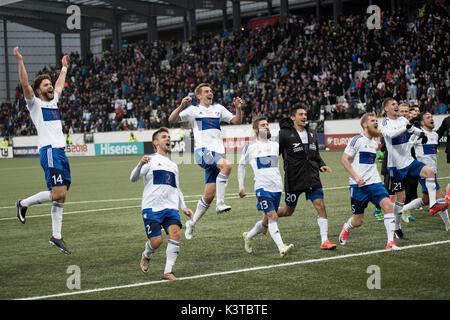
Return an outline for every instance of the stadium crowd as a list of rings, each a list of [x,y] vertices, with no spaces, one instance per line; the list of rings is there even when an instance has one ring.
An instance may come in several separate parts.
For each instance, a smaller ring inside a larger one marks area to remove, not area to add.
[[[373,111],[381,115],[381,103],[384,97],[392,96],[400,101],[418,105],[422,111],[429,111],[435,114],[448,112],[449,98],[449,18],[446,9],[434,3],[419,9],[409,22],[406,11],[382,12],[382,30],[369,30],[366,25],[367,16],[341,16],[338,28],[331,21],[291,17],[286,31],[279,24],[259,30],[241,30],[217,35],[206,33],[195,36],[187,43],[172,41],[139,42],[126,46],[116,53],[105,51],[100,59],[91,54],[83,61],[77,53],[72,53],[65,91],[59,102],[65,132],[73,133],[144,129],[168,126],[168,116],[186,94],[192,92],[197,83],[208,82],[215,90],[215,101],[226,106],[234,113],[231,100],[234,95],[245,99],[245,123],[249,123],[256,114],[266,115],[272,123],[286,116],[290,106],[299,103],[307,107],[309,120],[356,118],[366,111]],[[0,107],[0,136],[36,135],[19,86],[13,101],[2,103]],[[50,69],[44,68],[41,73],[49,73],[54,82],[59,74],[60,65]]]

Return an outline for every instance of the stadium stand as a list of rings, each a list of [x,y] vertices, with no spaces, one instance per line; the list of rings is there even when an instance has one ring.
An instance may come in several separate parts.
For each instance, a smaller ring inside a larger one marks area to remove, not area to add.
[[[421,110],[439,114],[448,113],[449,97],[449,81],[448,40],[449,18],[445,7],[431,3],[416,12],[410,22],[406,11],[383,12],[381,30],[369,30],[366,25],[366,17],[357,15],[341,16],[338,28],[324,18],[320,23],[314,18],[291,17],[286,31],[279,24],[259,30],[248,29],[220,34],[203,33],[193,37],[186,43],[173,41],[135,42],[117,52],[105,51],[100,59],[90,54],[83,61],[78,53],[70,53],[71,63],[67,79],[67,88],[59,101],[65,131],[74,133],[145,129],[168,125],[167,118],[183,96],[189,93],[199,82],[209,82],[215,89],[216,101],[225,105],[234,113],[230,102],[233,96],[241,96],[246,100],[244,123],[250,123],[254,115],[267,115],[270,122],[275,122],[287,115],[289,107],[297,103],[305,105],[312,120],[357,118],[368,110],[381,114],[381,102],[384,97],[392,96],[400,101],[419,105]],[[4,101],[0,107],[0,136],[36,135],[36,131],[26,110],[20,87],[18,85],[14,101]],[[50,69],[44,68],[41,73],[49,73],[55,81],[60,65]]]

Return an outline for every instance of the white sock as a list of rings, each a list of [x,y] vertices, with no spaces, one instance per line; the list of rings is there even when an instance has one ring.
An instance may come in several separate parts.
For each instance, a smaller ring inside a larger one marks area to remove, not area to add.
[[[384,216],[384,224],[386,229],[387,235],[387,241],[388,243],[394,240],[395,219],[394,213],[386,213]]]
[[[209,206],[204,200],[203,197],[198,201],[196,211],[195,211],[192,223],[195,225],[200,218],[204,215],[207,210],[208,210]]]
[[[64,204],[53,201],[53,204],[51,209],[52,225],[52,233],[53,237],[57,239],[61,239],[62,237],[61,232],[62,228],[63,214]]]
[[[282,247],[284,243],[283,243],[280,232],[278,227],[277,220],[269,220],[268,223],[268,229],[271,236],[273,240],[277,246],[280,251]]]
[[[394,216],[395,226],[395,230],[401,229],[401,217],[404,204],[396,201],[394,203]]]
[[[446,210],[438,212],[438,213],[442,219],[446,227],[449,227],[450,223],[448,214],[448,210],[446,208]]]
[[[166,251],[166,263],[164,271],[164,274],[171,273],[174,265],[177,259],[179,252],[179,242],[175,241],[176,240],[169,239]]]
[[[328,232],[328,219],[323,217],[318,216],[317,218],[317,222],[319,226],[320,231],[321,241],[322,244],[326,241],[328,240],[327,234]]]
[[[42,191],[29,197],[25,199],[21,200],[20,204],[25,207],[28,207],[37,204],[39,204],[51,201],[52,199],[51,195],[51,191]]]
[[[216,207],[220,205],[224,204],[225,191],[228,183],[228,177],[221,173],[219,173],[216,179]]]
[[[258,234],[263,232],[265,228],[264,227],[261,220],[259,220],[249,232],[248,232],[246,237],[250,240]]]
[[[425,206],[424,205],[421,198],[417,198],[406,204],[404,205],[402,211],[403,212],[405,212],[411,210],[417,209],[423,206]]]
[[[438,213],[441,217],[446,227],[448,227],[450,224],[448,213],[448,211],[447,209],[439,212]],[[446,203],[445,198],[439,198],[441,199],[437,199],[437,203]]]
[[[143,253],[146,258],[149,259],[150,259],[151,255],[155,252],[155,249],[152,248],[150,242],[150,240],[148,240],[145,245],[145,248]]]
[[[435,178],[426,178],[425,180],[425,184],[428,191],[429,201],[429,206],[430,208],[433,207],[436,202],[436,185]]]
[[[344,226],[344,229],[348,232],[352,231],[350,230],[353,229],[353,225],[351,224],[352,218],[353,217],[350,217]]]

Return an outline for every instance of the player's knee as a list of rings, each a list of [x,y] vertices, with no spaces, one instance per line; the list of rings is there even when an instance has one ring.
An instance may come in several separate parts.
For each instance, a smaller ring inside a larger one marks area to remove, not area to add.
[[[161,236],[158,236],[150,238],[150,244],[153,249],[157,249],[161,246],[162,242],[162,238]]]
[[[422,175],[426,178],[434,178],[435,174],[433,169],[429,167],[428,168],[427,166],[422,169]]]
[[[224,158],[221,158],[217,164],[217,166],[222,174],[224,174],[228,176],[231,172],[232,166],[231,162]]]
[[[267,218],[270,220],[278,220],[278,216],[276,212],[275,211],[271,211],[267,213]]]
[[[61,203],[65,203],[66,197],[66,192],[62,190],[52,190],[51,194],[52,198],[52,201],[55,201]]]

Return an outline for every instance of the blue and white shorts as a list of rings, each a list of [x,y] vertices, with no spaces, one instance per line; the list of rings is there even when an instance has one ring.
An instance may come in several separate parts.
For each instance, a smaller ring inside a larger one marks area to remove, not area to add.
[[[286,205],[292,207],[296,207],[299,196],[304,192],[305,192],[306,201],[307,200],[311,200],[309,201],[313,202],[318,199],[322,199],[324,198],[323,189],[321,188],[314,188],[316,189],[302,191],[290,192],[286,192],[285,195],[285,201]]]
[[[159,211],[153,211],[152,208],[147,208],[142,211],[142,215],[145,229],[148,239],[161,235],[161,227],[163,227],[167,235],[168,233],[168,227],[171,225],[179,225],[180,229],[182,228],[181,219],[178,210],[174,209],[166,209]]]
[[[282,192],[272,192],[266,191],[262,188],[260,188],[255,191],[257,199],[257,210],[264,211],[265,215],[266,214],[270,212],[273,211],[277,212],[280,203],[281,197]]]
[[[211,151],[205,148],[199,148],[194,151],[194,158],[196,163],[205,170],[205,184],[212,183],[216,183],[216,179],[220,171],[217,166],[218,161],[223,158],[222,154]]]
[[[379,206],[380,202],[385,198],[389,198],[389,195],[386,189],[382,183],[377,183],[373,184],[367,185],[360,187],[357,185],[350,185],[351,205],[353,215],[354,214],[363,214],[369,202],[372,202],[375,206]]]
[[[391,192],[400,192],[406,190],[406,181],[407,177],[411,177],[420,178],[420,173],[425,164],[416,160],[414,160],[410,165],[402,169],[398,169],[394,167],[388,168],[389,175],[391,178]]]
[[[40,152],[40,163],[44,171],[46,183],[49,191],[53,187],[66,185],[68,190],[70,186],[71,182],[70,168],[68,159],[65,153],[64,148],[52,148],[51,145],[41,147]]]

